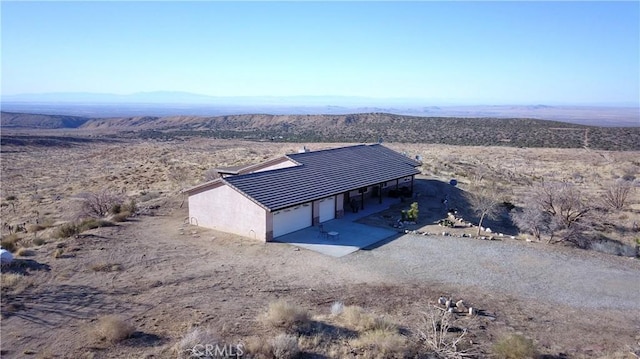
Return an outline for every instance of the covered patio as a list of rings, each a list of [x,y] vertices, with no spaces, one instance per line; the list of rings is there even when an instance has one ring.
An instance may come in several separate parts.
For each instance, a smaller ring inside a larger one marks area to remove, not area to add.
[[[286,243],[334,257],[341,257],[367,247],[371,246],[376,243],[398,234],[398,232],[392,229],[388,229],[356,223],[354,221],[372,214],[388,209],[391,205],[399,202],[399,199],[386,198],[382,204],[369,202],[365,209],[361,210],[356,213],[346,212],[343,218],[332,220],[322,223],[323,229],[328,234],[321,234],[319,226],[313,226],[275,238],[275,242]],[[327,235],[330,233],[334,235]]]

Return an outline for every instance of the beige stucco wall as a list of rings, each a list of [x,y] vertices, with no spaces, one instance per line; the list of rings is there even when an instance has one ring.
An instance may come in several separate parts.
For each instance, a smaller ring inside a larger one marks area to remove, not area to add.
[[[266,210],[225,184],[221,183],[217,186],[189,196],[189,214],[191,223],[201,226],[260,240],[267,241],[267,215]]]

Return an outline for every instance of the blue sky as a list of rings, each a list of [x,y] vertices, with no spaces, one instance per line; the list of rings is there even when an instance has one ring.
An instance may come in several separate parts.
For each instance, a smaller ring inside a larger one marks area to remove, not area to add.
[[[431,104],[611,104],[638,105],[640,96],[640,6],[638,1],[622,2],[14,2],[2,1],[2,94],[65,92],[89,92],[123,94],[152,91],[182,91],[217,96],[349,96],[422,99]]]

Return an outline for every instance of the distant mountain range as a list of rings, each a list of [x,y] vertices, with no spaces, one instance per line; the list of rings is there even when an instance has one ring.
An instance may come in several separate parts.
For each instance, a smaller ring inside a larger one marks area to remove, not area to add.
[[[145,92],[126,95],[86,93],[60,93],[9,95],[2,96],[2,111],[33,113],[52,115],[98,117],[155,116],[213,116],[251,114],[293,115],[306,114],[333,114],[378,113],[431,117],[496,118],[532,118],[598,126],[631,127],[640,126],[640,110],[638,106],[608,106],[520,105],[461,105],[443,101],[441,106],[433,106],[434,101],[405,98],[394,98],[380,99],[364,97],[334,96],[301,96],[221,97],[202,95],[185,92]]]

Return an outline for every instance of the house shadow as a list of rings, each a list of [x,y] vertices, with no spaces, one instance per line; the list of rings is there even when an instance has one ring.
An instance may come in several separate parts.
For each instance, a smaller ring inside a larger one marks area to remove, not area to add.
[[[51,269],[48,264],[40,263],[34,260],[30,259],[14,259],[11,263],[2,267],[2,272],[7,273],[13,273],[28,276],[30,271],[42,271],[49,272]]]

